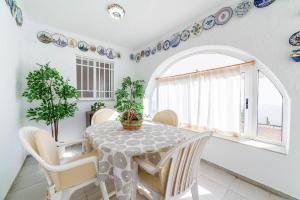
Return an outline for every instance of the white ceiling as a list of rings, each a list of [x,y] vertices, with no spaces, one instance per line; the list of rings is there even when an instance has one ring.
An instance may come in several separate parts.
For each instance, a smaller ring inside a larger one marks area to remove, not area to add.
[[[220,7],[225,4],[229,0],[126,0],[117,0],[113,1],[105,0],[27,0],[22,3],[27,17],[31,20],[39,23],[51,26],[100,40],[101,41],[108,42],[135,50],[148,44],[167,33],[178,28],[178,26],[191,22],[208,11]],[[124,19],[117,21],[112,19],[107,12],[106,8],[109,3],[118,3],[125,8],[126,12]]]

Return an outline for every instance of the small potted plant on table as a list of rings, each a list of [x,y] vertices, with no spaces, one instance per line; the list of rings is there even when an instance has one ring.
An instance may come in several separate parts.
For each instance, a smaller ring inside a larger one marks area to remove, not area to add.
[[[132,81],[130,77],[125,77],[127,78],[124,78],[122,83],[122,87],[116,91],[116,103],[115,107],[120,114],[119,119],[122,124],[124,129],[132,130],[136,130],[140,128],[142,124],[143,120],[142,114],[143,108],[144,87],[143,83],[145,81],[141,80]]]
[[[102,101],[98,101],[96,102],[92,105],[91,106],[91,112],[95,112],[99,110],[104,108],[105,106],[105,105]]]

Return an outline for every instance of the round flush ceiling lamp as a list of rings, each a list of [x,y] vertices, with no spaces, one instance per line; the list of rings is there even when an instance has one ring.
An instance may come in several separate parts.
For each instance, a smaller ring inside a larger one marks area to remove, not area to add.
[[[117,4],[109,4],[107,8],[108,12],[113,19],[118,20],[122,19],[124,17],[125,13],[125,12],[124,8]]]

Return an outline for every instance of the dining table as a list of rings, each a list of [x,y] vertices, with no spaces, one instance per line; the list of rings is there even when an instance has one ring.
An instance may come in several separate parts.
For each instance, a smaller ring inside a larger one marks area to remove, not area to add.
[[[135,199],[134,185],[134,177],[136,172],[134,169],[134,157],[143,155],[161,151],[162,149],[171,148],[175,146],[182,141],[196,134],[192,131],[150,121],[144,121],[142,127],[137,130],[127,130],[123,128],[122,124],[118,121],[111,120],[91,125],[86,129],[85,136],[91,143],[94,149],[97,149],[99,153],[99,171],[98,177],[101,181],[105,181],[109,179],[113,179],[115,187],[117,199],[124,200]],[[149,158],[152,163],[158,163],[161,158],[158,154],[152,154],[155,155]]]

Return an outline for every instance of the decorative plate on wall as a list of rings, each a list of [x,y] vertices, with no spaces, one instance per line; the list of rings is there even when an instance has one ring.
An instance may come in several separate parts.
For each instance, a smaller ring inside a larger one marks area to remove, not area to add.
[[[74,48],[77,47],[77,41],[73,38],[69,38],[68,41],[68,47]]]
[[[295,33],[289,38],[289,43],[294,46],[300,46],[300,31]]]
[[[13,0],[5,0],[7,5],[10,7],[12,6],[13,2]]]
[[[163,43],[161,40],[160,42],[158,42],[157,46],[157,50],[159,53],[162,49]]]
[[[140,53],[141,58],[143,58],[145,55],[145,51],[143,49]]]
[[[96,46],[92,45],[90,45],[89,50],[92,52],[96,52]]]
[[[181,34],[181,38],[180,36],[181,41],[187,41],[189,39],[190,35],[190,31],[188,30],[183,30]]]
[[[135,57],[135,60],[137,63],[140,62],[141,58],[139,53],[137,53]]]
[[[181,35],[178,33],[174,34],[171,38],[170,43],[172,48],[174,48],[178,46],[181,40]]]
[[[151,54],[154,55],[155,54],[157,50],[156,51],[156,47],[153,47],[151,51]]]
[[[254,5],[258,8],[264,8],[264,7],[268,6],[274,2],[276,1],[274,0],[254,0]]]
[[[230,7],[225,7],[221,9],[215,14],[215,23],[218,25],[223,25],[227,23],[232,17],[233,13],[233,9]]]
[[[68,41],[66,37],[64,35],[60,34],[53,34],[52,37],[53,40],[52,41],[53,44],[59,47],[66,47],[68,45]]]
[[[88,51],[89,50],[89,46],[87,42],[83,41],[79,41],[78,44],[78,49],[79,49],[84,52]]]
[[[117,56],[117,58],[121,58],[121,55],[118,51]]]
[[[145,51],[145,55],[146,57],[150,56],[151,52],[151,50],[148,46],[148,49],[147,47]]]
[[[290,52],[290,55],[291,59],[295,61],[296,62],[300,62],[300,49],[296,49],[298,50],[293,50],[291,54]]]
[[[51,43],[53,39],[52,40],[52,35],[47,32],[43,31],[41,31],[37,33],[37,37],[40,42],[47,44]]]
[[[134,54],[130,54],[130,60],[135,60],[135,55]]]
[[[170,41],[169,40],[165,40],[163,44],[163,48],[165,51],[169,49],[170,47]]]
[[[208,30],[212,28],[213,26],[214,28],[215,22],[215,16],[213,15],[209,15],[211,16],[206,17],[203,22],[202,26],[204,30]]]
[[[110,48],[109,47],[106,51],[106,54],[107,58],[112,59],[116,58],[117,56],[116,52],[112,49]]]
[[[245,0],[247,1],[244,1],[238,4],[234,11],[235,11],[236,16],[241,17],[247,14],[250,9],[251,9],[252,5],[252,4],[249,0]]]
[[[16,12],[16,16],[15,17],[16,23],[18,26],[22,26],[23,22],[23,17],[21,9],[18,7],[17,6]]]
[[[203,26],[198,23],[194,23],[192,27],[191,26],[191,30],[192,36],[196,37],[197,36],[202,32],[203,28]]]
[[[102,56],[106,55],[106,49],[104,47],[100,46],[98,46],[97,49],[98,54]]]
[[[17,6],[16,2],[14,1],[12,1],[12,5],[10,7],[11,14],[14,18],[16,16]]]

